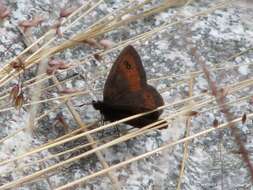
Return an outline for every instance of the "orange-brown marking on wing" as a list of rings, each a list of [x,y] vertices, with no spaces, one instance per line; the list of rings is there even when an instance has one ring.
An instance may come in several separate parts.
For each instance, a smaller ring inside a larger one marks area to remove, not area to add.
[[[137,62],[136,61],[132,56],[126,56],[128,57],[124,57],[124,61],[123,62],[120,66],[119,71],[120,69],[120,74],[122,74],[127,82],[128,83],[128,87],[129,91],[137,91],[141,89],[142,87],[143,82],[141,76],[143,76],[139,73],[141,72],[139,69],[137,64],[142,64]]]

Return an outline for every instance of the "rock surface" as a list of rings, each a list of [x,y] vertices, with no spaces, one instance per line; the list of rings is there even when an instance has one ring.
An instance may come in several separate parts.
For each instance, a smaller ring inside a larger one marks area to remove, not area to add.
[[[150,80],[150,84],[156,86],[164,98],[167,105],[187,97],[189,88],[187,82],[181,83],[177,82],[189,76],[185,73],[201,70],[191,54],[188,41],[191,41],[203,58],[208,67],[239,66],[232,69],[211,72],[212,76],[219,86],[232,85],[252,77],[252,68],[253,52],[251,51],[230,61],[225,62],[229,57],[252,46],[253,42],[253,2],[239,0],[206,15],[187,20],[181,24],[169,26],[165,30],[156,33],[149,39],[133,43],[140,55],[149,80],[172,75],[179,75],[170,79],[160,80]],[[189,156],[187,160],[181,186],[181,190],[214,190],[218,189],[237,190],[253,190],[250,175],[240,155],[235,152],[239,150],[229,129],[215,131],[209,134],[193,140],[189,142]],[[135,162],[113,172],[124,190],[176,190],[183,153],[183,144],[179,144],[140,161]],[[1,66],[24,49],[25,45],[17,26],[19,21],[30,18],[35,15],[42,15],[45,19],[41,26],[32,30],[33,35],[39,38],[54,22],[58,16],[60,9],[72,5],[79,6],[87,1],[54,1],[24,0],[14,1],[10,0],[5,3],[11,9],[11,16],[0,23],[0,51]],[[176,117],[167,129],[148,133],[102,151],[109,165],[113,165],[152,150],[159,147],[164,143],[172,142],[184,137],[186,122],[184,117]],[[159,14],[137,21],[106,34],[103,38],[111,40],[116,44],[166,23],[172,23],[200,12],[218,4],[219,1],[208,0],[208,1],[195,1],[185,7],[169,9]],[[39,137],[32,137],[28,132],[24,131],[5,141],[0,146],[0,161],[20,155],[50,139],[57,137],[62,131],[54,127],[54,119],[60,111],[71,129],[78,127],[64,106],[56,111],[51,113],[38,126]],[[93,59],[75,69],[58,76],[60,80],[81,72],[88,81],[84,81],[79,77],[67,82],[65,87],[82,89],[88,86],[97,99],[102,99],[102,91],[97,89],[101,89],[113,62],[120,51],[115,51],[105,56],[102,63]],[[95,156],[90,156],[86,159],[82,159],[48,177],[43,177],[39,180],[16,189],[24,190],[36,189],[52,189],[78,179],[93,172],[101,170],[101,165]],[[52,149],[14,163],[0,167],[0,183],[4,184],[40,170],[39,166],[34,166],[21,170],[15,170],[24,163],[39,159],[81,144],[85,141],[81,139],[61,147]],[[112,0],[107,0],[64,35],[66,39],[80,31],[84,31],[86,27],[108,14],[126,5],[128,1]],[[0,135],[1,139],[17,130],[26,126],[28,115],[26,110],[0,112]],[[202,113],[191,120],[191,135],[212,127],[215,117],[221,122],[225,122],[224,114],[216,109],[204,111],[217,104],[213,102],[208,106],[196,111]],[[81,45],[73,49],[68,49],[56,56],[69,62],[73,60],[81,60],[92,50],[87,46]],[[246,123],[237,125],[241,132],[241,136],[250,154],[253,162],[252,122],[249,118]],[[84,185],[72,189],[85,190],[97,189],[95,190],[111,189],[111,183],[106,175],[89,181]],[[100,115],[90,105],[76,108],[86,123],[90,123],[100,119]],[[252,113],[253,106],[246,100],[235,104],[230,109],[237,118],[246,113]],[[193,95],[198,95],[208,88],[208,83],[203,75],[198,75],[195,79]],[[227,101],[236,101],[241,97],[249,96],[252,91],[251,87],[242,90],[238,93],[227,95]],[[85,151],[81,150],[46,162],[41,167],[46,167]],[[74,105],[90,102],[94,97],[86,96],[76,98],[72,101]],[[164,111],[162,118],[177,110],[176,106]],[[50,108],[50,104],[45,104],[41,109],[45,111]],[[105,130],[105,136],[115,132],[111,130]],[[122,132],[128,128],[123,125],[119,125]],[[160,1],[155,1],[145,7],[147,8]],[[56,91],[52,91],[50,97],[56,96]],[[33,72],[28,72],[27,77],[33,76]],[[14,84],[18,80],[14,80],[10,83]],[[2,101],[0,109],[4,108]],[[94,137],[100,139],[99,135]]]

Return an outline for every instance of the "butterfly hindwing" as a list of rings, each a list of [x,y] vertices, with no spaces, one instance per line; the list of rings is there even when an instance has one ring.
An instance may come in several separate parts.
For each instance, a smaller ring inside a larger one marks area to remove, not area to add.
[[[147,111],[152,110],[164,104],[163,100],[161,96],[153,87],[149,85],[145,85],[142,90],[141,90],[134,92],[130,92],[122,94],[119,98],[120,98],[120,101],[115,101],[117,102],[110,103],[111,106],[122,107],[122,109],[128,109],[129,111],[132,110],[132,113],[138,113]]]
[[[149,85],[147,85],[143,91],[142,95],[143,101],[145,106],[144,107],[150,110],[156,109],[158,107],[164,105],[164,102],[162,97],[155,88]]]
[[[113,121],[121,119],[140,113],[153,110],[154,109],[164,104],[163,100],[159,93],[151,86],[148,85],[140,91],[136,92],[128,93],[121,96],[120,101],[109,104],[106,102],[103,103],[104,107],[103,113],[106,119],[112,121]],[[146,125],[156,122],[162,112],[161,110],[160,110],[144,116],[126,122],[126,123],[135,127],[142,127]]]

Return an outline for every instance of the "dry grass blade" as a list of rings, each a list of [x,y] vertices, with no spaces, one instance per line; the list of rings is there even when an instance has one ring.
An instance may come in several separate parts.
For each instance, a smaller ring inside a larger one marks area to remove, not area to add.
[[[70,101],[68,101],[67,100],[66,105],[68,109],[71,113],[76,122],[79,126],[79,127],[83,129],[84,132],[88,130],[86,125],[82,122],[80,115],[78,113],[74,108]],[[118,190],[121,189],[120,185],[117,179],[113,174],[114,173],[108,172],[108,176],[110,179],[112,183],[112,187],[114,190]],[[104,169],[108,168],[109,166],[105,160],[104,159],[102,152],[99,151],[95,152],[95,153],[98,158],[98,159],[102,165]],[[95,141],[92,136],[88,134],[88,135],[84,136],[88,139],[88,142],[92,145],[90,146],[94,149],[97,147]],[[55,84],[57,85],[58,90],[61,90],[62,87],[60,85],[58,79],[54,77],[53,79]]]
[[[52,37],[52,33],[53,34],[56,33],[53,31],[55,30],[51,30],[49,31],[41,37],[35,41],[27,48],[16,57],[20,57],[24,55],[29,51],[40,43],[41,42],[46,41],[48,42],[41,47],[45,47],[47,46],[52,42],[55,40],[55,36]],[[71,14],[62,24],[63,24],[80,12],[87,7],[89,7],[89,5],[91,2],[90,0],[89,2],[84,4]],[[6,65],[0,73],[1,73],[0,76],[3,75],[3,76],[7,74],[6,72],[10,70],[8,69],[9,65],[7,63]],[[51,37],[53,38],[51,39],[51,40],[48,41],[44,39],[47,38]],[[39,48],[38,52],[40,50]],[[83,14],[85,14],[84,12]],[[10,62],[12,62],[11,60]]]
[[[55,119],[47,139],[40,145],[32,142],[26,150],[13,153],[7,153],[0,161],[0,167],[7,168],[0,176],[11,176],[14,180],[5,179],[0,189],[10,189],[21,188],[26,185],[29,189],[31,183],[36,186],[45,181],[50,189],[75,189],[90,180],[95,181],[91,188],[96,188],[96,177],[104,175],[108,179],[100,182],[115,190],[122,189],[128,179],[122,177],[119,172],[131,170],[130,164],[159,153],[162,159],[170,159],[178,156],[176,145],[183,145],[183,154],[181,162],[177,159],[173,160],[174,171],[165,171],[162,167],[164,163],[159,162],[160,166],[156,171],[152,168],[152,175],[156,172],[179,175],[177,180],[172,182],[176,190],[180,190],[187,181],[188,168],[196,159],[194,150],[189,155],[189,149],[194,149],[197,141],[202,145],[199,137],[213,138],[213,134],[220,134],[213,142],[218,139],[219,160],[221,177],[221,188],[225,190],[227,177],[223,174],[228,171],[224,164],[224,154],[229,152],[223,143],[223,138],[231,138],[222,130],[228,127],[240,148],[239,152],[243,159],[238,161],[246,163],[253,180],[253,167],[250,161],[250,155],[241,139],[240,131],[235,127],[237,123],[247,128],[246,122],[253,117],[251,108],[252,100],[251,90],[253,83],[251,73],[244,71],[252,68],[253,62],[247,60],[253,48],[230,47],[232,52],[223,52],[215,57],[218,45],[207,53],[211,67],[207,68],[205,63],[193,48],[191,55],[182,54],[184,48],[184,37],[196,32],[196,44],[204,47],[199,39],[199,35],[203,37],[201,31],[195,30],[199,25],[214,24],[220,12],[230,13],[230,1],[203,2],[188,0],[165,0],[160,2],[148,0],[140,1],[136,0],[122,1],[121,8],[115,8],[111,1],[95,0],[89,0],[74,9],[61,9],[56,27],[52,28],[37,40],[33,40],[31,32],[24,40],[28,47],[11,61],[24,59],[24,68],[16,69],[8,62],[0,71],[0,86],[3,90],[0,96],[0,114],[12,114],[13,107],[6,101],[13,83],[18,81],[28,100],[23,106],[25,113],[30,108],[30,119],[28,125],[10,130],[6,129],[8,135],[0,140],[2,150],[28,131],[23,130],[28,126],[41,126],[41,121]],[[165,102],[164,106],[148,112],[138,114],[96,127],[94,114],[90,117],[90,113],[95,113],[88,101],[100,99],[103,82],[101,79],[108,73],[108,69],[114,52],[120,50],[130,44],[141,48],[140,44],[151,49],[140,49],[140,54],[145,67],[151,71],[147,76],[157,76],[147,81],[157,87]],[[114,126],[146,115],[163,109],[162,119],[141,128],[125,129],[123,125],[119,125],[122,135],[116,137],[111,134]],[[110,153],[122,145],[127,146],[134,141],[138,142],[143,138],[157,141],[155,146],[149,147],[142,152],[116,158]],[[55,70],[50,74],[42,68],[35,77],[33,71],[52,57],[53,61],[60,57],[66,59],[65,70]],[[82,159],[92,158],[97,157],[99,167],[95,166],[94,173],[87,164],[88,171],[82,171],[86,175],[72,174],[72,166]],[[211,77],[211,72],[219,79],[229,79],[222,81],[219,89]],[[56,178],[62,174],[73,175],[64,182],[57,182]],[[172,155],[164,155],[164,149],[175,148]],[[112,135],[107,138],[96,137],[103,131]],[[60,124],[54,114],[60,111],[63,120]],[[152,56],[146,56],[147,52],[159,54],[153,61]],[[238,114],[239,107],[245,107],[247,103],[247,110]],[[231,80],[227,73],[234,75],[242,75]],[[58,127],[62,125],[69,127],[64,132]],[[140,30],[136,27],[141,19],[143,26]],[[81,105],[79,101],[85,102],[84,107],[79,106],[75,108],[74,104]],[[155,64],[162,58],[167,64]],[[103,47],[102,40],[112,43]],[[150,18],[154,20],[146,28],[146,24]],[[20,122],[13,117],[13,123],[19,125]],[[151,67],[157,65],[161,73]],[[207,79],[208,85],[203,82],[203,75]],[[210,29],[211,33],[204,33],[212,36],[215,32]],[[153,166],[156,161],[152,163],[147,159],[147,163]],[[79,60],[71,60],[72,56],[76,56]],[[72,73],[80,72],[81,69],[82,73],[68,76]],[[110,11],[104,9],[110,4]],[[163,43],[157,43],[157,41],[165,39]],[[155,131],[167,127],[167,130]],[[145,169],[149,169],[149,165],[144,165]],[[198,164],[197,171],[202,170]],[[184,127],[176,128],[177,124]],[[205,167],[205,172],[211,168]],[[218,57],[225,61],[220,62]],[[162,187],[151,186],[157,189]],[[223,114],[227,120],[222,119]],[[43,109],[38,111],[39,106]],[[41,99],[42,94],[46,96]],[[173,135],[169,134],[171,129]]]
[[[111,127],[118,124],[129,120],[132,119],[143,116],[144,115],[149,113],[151,112],[149,112],[142,114],[138,114],[134,116],[129,117],[116,122],[111,123],[96,129],[91,130],[86,133],[87,134],[95,133],[100,131]],[[178,110],[178,112],[170,116],[169,119],[171,119],[180,115],[180,114],[184,114],[188,112],[189,110],[193,109],[197,109],[203,107],[203,105],[208,105],[211,101],[212,103],[213,99],[207,99],[194,105],[191,109],[187,108],[188,109],[183,108],[182,110]],[[175,106],[179,104],[186,103],[200,97],[203,97],[203,95],[199,95],[197,96],[193,96],[189,98],[186,98],[183,100],[176,101],[171,104],[158,108],[157,110],[171,107]],[[239,89],[241,89],[247,87],[252,84],[253,81],[251,80],[246,80],[239,84],[236,84],[234,85],[239,87]],[[74,137],[68,140],[73,140],[81,137],[85,135],[83,134]],[[249,97],[245,97],[242,99],[247,99],[251,97],[252,96],[247,96]],[[205,110],[205,111],[209,111],[211,109],[216,109],[214,108],[216,107]],[[235,90],[232,88],[230,88],[230,91],[232,92]],[[68,141],[66,138],[62,143],[64,143]],[[231,103],[238,103],[238,101],[235,101]],[[56,143],[55,146],[60,144]],[[32,151],[31,154],[36,152]],[[41,149],[38,149],[38,151],[41,151]],[[237,90],[238,90],[238,88],[234,89]],[[3,163],[7,163],[6,161]],[[27,154],[30,155],[30,154],[31,153]],[[4,164],[2,163],[0,163],[0,164]]]
[[[181,167],[178,181],[177,186],[177,190],[180,190],[181,188],[181,184],[184,173],[185,165],[188,155],[188,149],[189,143],[188,141],[184,143],[184,147],[183,158],[181,163]],[[191,125],[191,121],[192,117],[190,116],[186,119],[185,136],[186,137],[188,137],[190,134]],[[195,79],[193,75],[190,79],[189,84],[189,96],[190,98],[193,94],[193,86],[194,86],[193,84]],[[192,102],[189,102],[189,106],[191,110],[192,105],[194,102],[190,101]]]
[[[220,125],[216,128],[211,127],[211,128],[187,137],[171,143],[163,145],[160,147],[152,151],[146,153],[139,156],[137,156],[122,162],[113,166],[106,170],[101,170],[88,176],[84,177],[80,179],[67,184],[60,187],[56,188],[56,190],[62,190],[67,189],[74,186],[78,184],[81,184],[96,177],[103,175],[109,171],[112,170],[118,169],[125,166],[126,165],[131,163],[145,158],[154,154],[162,151],[168,148],[170,148],[174,146],[191,140],[199,137],[204,136],[211,132],[227,127],[231,127],[231,123],[235,124],[236,123],[241,121],[241,118],[237,118],[228,123],[225,123]],[[253,115],[251,112],[250,117],[253,117]]]
[[[29,60],[27,60],[25,64],[27,69],[45,58],[49,58],[52,55],[56,53],[75,46],[87,39],[91,38],[95,38],[105,33],[113,30],[130,22],[132,22],[140,18],[138,17],[137,16],[134,20],[130,18],[130,19],[122,21],[120,21],[112,26],[107,26],[103,27],[101,26],[98,28],[92,29],[86,32],[81,33],[76,35],[76,36],[60,45],[44,50],[39,51],[39,52],[32,56],[30,56]],[[225,1],[221,3],[211,8],[210,8],[206,11],[201,12],[189,17],[188,17],[176,22],[168,24],[164,24],[163,26],[159,27],[156,28],[158,29],[153,29],[149,35],[153,35],[164,30],[168,27],[171,27],[183,22],[184,22],[195,17],[199,17],[200,16],[205,15],[218,9],[218,8],[222,8],[226,6],[227,5],[227,1]],[[2,86],[4,85],[12,79],[12,74],[10,77],[1,79],[0,83]],[[118,46],[109,50],[103,52],[103,54],[113,51],[118,48],[127,45],[132,42],[127,42],[121,46]],[[93,55],[88,56],[93,58]],[[149,16],[151,13],[147,15],[144,16]],[[141,38],[139,40],[144,36],[140,35]],[[23,71],[20,71],[18,74]],[[135,41],[137,40],[136,38]]]

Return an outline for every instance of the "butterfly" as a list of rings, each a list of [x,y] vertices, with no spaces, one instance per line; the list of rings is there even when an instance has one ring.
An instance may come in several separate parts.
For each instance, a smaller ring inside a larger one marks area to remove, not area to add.
[[[103,101],[93,101],[92,104],[95,109],[100,111],[103,116],[105,121],[115,121],[127,117],[140,113],[153,110],[160,106],[165,105],[162,97],[154,87],[147,84],[146,74],[140,57],[136,51],[133,46],[129,45],[130,46],[125,47],[116,60],[113,65],[108,76],[104,86],[103,97]],[[163,111],[159,110],[144,116],[131,120],[124,122],[135,127],[140,128],[157,121],[162,112]]]

